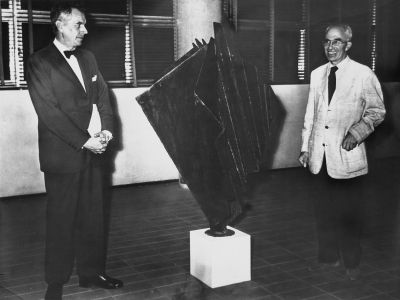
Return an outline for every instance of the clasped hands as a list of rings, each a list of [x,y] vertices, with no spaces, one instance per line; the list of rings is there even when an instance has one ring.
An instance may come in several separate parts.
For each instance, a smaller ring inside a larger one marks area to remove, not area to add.
[[[96,154],[101,154],[105,152],[107,148],[109,141],[113,138],[112,134],[108,131],[104,130],[97,133],[92,137],[87,140],[83,147]]]

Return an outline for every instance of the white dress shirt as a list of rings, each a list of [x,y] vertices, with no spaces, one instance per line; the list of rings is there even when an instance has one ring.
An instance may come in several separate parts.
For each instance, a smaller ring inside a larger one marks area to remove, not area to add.
[[[85,91],[86,93],[86,90],[81,70],[77,59],[75,55],[71,55],[68,59],[63,52],[66,51],[71,50],[66,47],[66,46],[62,44],[56,39],[54,39],[54,44],[66,60],[77,77]],[[89,125],[87,130],[92,138],[96,133],[97,133],[101,131],[101,121],[97,106],[96,104],[93,104],[93,108],[91,117]]]

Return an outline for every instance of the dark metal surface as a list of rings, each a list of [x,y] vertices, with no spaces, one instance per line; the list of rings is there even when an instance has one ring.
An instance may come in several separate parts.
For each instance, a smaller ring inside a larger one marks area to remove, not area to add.
[[[143,110],[210,223],[211,232],[217,236],[224,235],[227,226],[241,215],[246,205],[247,174],[258,171],[268,144],[271,139],[271,124],[268,98],[270,91],[266,93],[260,80],[256,68],[245,63],[235,49],[230,28],[214,22],[215,40],[211,39],[208,44],[196,40],[192,49],[181,58],[147,91],[136,98]]]

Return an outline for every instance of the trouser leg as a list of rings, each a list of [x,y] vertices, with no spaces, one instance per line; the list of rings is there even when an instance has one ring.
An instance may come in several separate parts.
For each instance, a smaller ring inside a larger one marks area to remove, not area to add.
[[[363,189],[364,176],[346,180],[342,184],[342,186],[337,196],[338,201],[340,201],[341,208],[340,230],[340,245],[343,261],[346,268],[355,268],[360,264],[361,254],[361,246],[360,241],[363,224],[363,210],[362,203],[363,199],[362,195]]]
[[[45,173],[45,182],[47,194],[46,229],[45,274],[45,279],[48,284],[56,283],[63,284],[68,281],[72,271],[74,262],[74,241],[73,231],[75,220],[75,215],[78,198],[79,174],[55,174]]]
[[[105,269],[106,250],[105,247],[105,227],[104,204],[104,186],[101,168],[92,165],[82,173],[82,182],[80,190],[81,197],[79,198],[77,217],[76,240],[76,253],[78,274],[81,276],[89,276],[104,273]]]
[[[336,205],[334,197],[332,197],[332,185],[331,178],[327,175],[325,162],[319,174],[316,175],[314,179],[316,185],[315,188],[319,190],[318,196],[314,198],[314,205],[316,218],[316,222],[318,242],[318,261],[322,263],[329,263],[336,262],[339,258],[339,235],[337,205]]]

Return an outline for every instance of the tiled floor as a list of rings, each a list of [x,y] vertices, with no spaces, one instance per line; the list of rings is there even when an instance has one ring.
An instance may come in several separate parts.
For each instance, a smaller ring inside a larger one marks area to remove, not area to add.
[[[398,201],[400,185],[400,160],[379,160],[372,168],[365,201],[367,216],[363,239],[362,278],[352,283],[344,278],[344,270],[309,272],[307,266],[315,260],[316,246],[312,199],[324,192],[313,186],[305,170],[299,168],[264,172],[251,177],[250,181],[253,191],[251,198],[251,207],[245,219],[235,227],[252,236],[252,280],[248,282],[212,289],[191,276],[189,270],[189,231],[206,227],[207,223],[201,211],[189,191],[183,189],[175,182],[130,186],[113,188],[109,246],[108,273],[123,280],[125,284],[124,288],[114,291],[78,288],[75,274],[64,288],[64,299],[241,299],[374,299],[379,300],[400,299],[400,236],[398,230],[400,226]],[[42,299],[46,286],[43,280],[44,222],[45,195],[0,199],[0,299]]]

